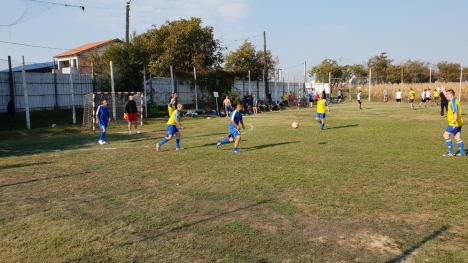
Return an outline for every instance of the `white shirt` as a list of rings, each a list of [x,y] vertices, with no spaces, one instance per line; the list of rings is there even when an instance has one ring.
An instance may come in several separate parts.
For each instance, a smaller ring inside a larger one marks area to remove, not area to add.
[[[424,99],[426,98],[426,91],[423,91],[421,94],[421,98]]]
[[[425,96],[427,97],[425,98],[431,98],[431,91],[429,90],[427,91]]]
[[[396,94],[396,99],[401,99],[402,97],[402,92],[401,91],[397,91]]]
[[[357,96],[357,100],[361,100],[361,93],[358,93]]]

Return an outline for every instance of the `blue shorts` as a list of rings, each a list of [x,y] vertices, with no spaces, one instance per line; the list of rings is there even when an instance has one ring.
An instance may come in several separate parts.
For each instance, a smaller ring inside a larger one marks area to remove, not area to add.
[[[461,133],[462,128],[461,126],[459,127],[448,126],[446,130],[446,132],[450,133],[451,134],[456,135],[457,133]]]
[[[107,123],[103,123],[99,122],[98,125],[99,129],[103,130],[107,129],[108,125]]]
[[[324,113],[316,113],[316,117],[320,119],[324,119],[326,116],[326,114]]]
[[[230,106],[226,106],[225,109],[226,114],[233,112],[232,111],[232,107]]]
[[[168,125],[167,128],[167,134],[168,136],[172,136],[178,132],[178,130],[176,126],[177,125]]]
[[[229,133],[228,137],[235,138],[236,138],[236,137],[241,135],[240,131],[236,128],[231,128],[229,131]]]

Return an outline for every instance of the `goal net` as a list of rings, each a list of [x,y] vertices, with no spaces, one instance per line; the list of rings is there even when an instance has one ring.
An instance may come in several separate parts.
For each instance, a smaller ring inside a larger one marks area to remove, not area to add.
[[[101,104],[104,99],[107,100],[110,113],[111,120],[118,122],[125,122],[124,117],[125,107],[128,100],[129,95],[133,95],[134,101],[136,102],[138,110],[138,122],[142,127],[143,123],[143,113],[144,97],[142,93],[138,92],[117,92],[113,93],[109,92],[98,92],[84,95],[83,102],[83,120],[82,127],[85,128],[95,130],[97,126],[95,116],[97,108]]]

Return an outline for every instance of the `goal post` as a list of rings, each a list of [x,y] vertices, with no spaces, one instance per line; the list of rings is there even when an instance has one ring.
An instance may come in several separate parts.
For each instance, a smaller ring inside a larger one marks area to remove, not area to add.
[[[95,115],[96,115],[96,111],[99,105],[101,105],[103,100],[107,100],[109,109],[111,113],[110,117],[111,116],[116,116],[116,120],[113,121],[122,122],[127,122],[124,119],[125,107],[129,96],[133,94],[134,101],[136,102],[138,111],[138,123],[143,127],[144,100],[145,100],[144,96],[142,92],[115,92],[114,94],[111,92],[96,92],[84,95],[83,102],[83,121],[82,126],[83,128],[95,130],[97,126]]]

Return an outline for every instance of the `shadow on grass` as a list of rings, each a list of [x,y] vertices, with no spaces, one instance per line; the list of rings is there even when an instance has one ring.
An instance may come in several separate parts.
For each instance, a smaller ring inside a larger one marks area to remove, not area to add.
[[[176,232],[200,224],[224,217],[237,212],[250,209],[256,207],[264,205],[272,202],[272,200],[262,200],[252,204],[227,211],[208,217],[190,222],[184,223],[178,226],[173,227],[167,230],[163,230],[155,235],[144,235],[143,238],[134,242],[129,242],[125,245],[130,245],[134,243],[139,242],[150,240],[154,240],[160,237],[164,236],[173,232]]]
[[[68,174],[60,175],[49,177],[33,179],[30,180],[13,183],[8,184],[0,185],[0,189],[1,189],[14,186],[22,185],[36,182],[52,180],[52,179],[56,179],[69,177],[85,175],[91,173],[89,172],[80,172],[82,173]]]
[[[93,145],[96,145],[99,138],[99,133],[94,134],[77,132],[70,133],[65,131],[61,133],[55,131],[50,133],[49,132],[38,135],[33,134],[29,136],[20,137],[2,141],[2,146],[0,149],[0,157],[17,156],[65,151],[66,150],[74,150],[82,148],[87,148]],[[127,134],[115,134],[109,133],[106,137],[110,142],[125,141],[133,142],[138,141],[150,140],[150,138],[144,137],[131,137]]]
[[[217,133],[207,134],[197,135],[186,137],[187,138],[192,138],[207,137],[214,136],[225,135],[229,133],[227,132],[223,132],[225,133]]]
[[[330,127],[326,128],[326,130],[339,129],[348,128],[357,127],[360,125],[358,124],[352,124],[350,125],[346,125],[340,126]]]
[[[20,163],[8,165],[4,165],[0,166],[0,171],[3,170],[18,168],[20,168],[34,166],[49,164],[53,163],[51,162],[37,162],[35,163]]]
[[[403,262],[417,250],[428,242],[434,239],[448,231],[449,227],[450,226],[442,226],[442,227],[438,229],[415,244],[402,252],[402,254],[394,258],[387,261],[385,262],[388,263],[398,263]]]
[[[276,143],[260,145],[244,148],[241,147],[241,150],[249,151],[265,149],[266,148],[268,148],[280,146],[291,144],[299,143],[299,141],[294,141],[292,142],[286,142]]]

